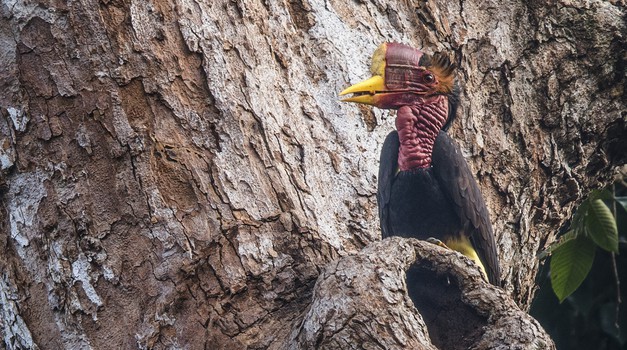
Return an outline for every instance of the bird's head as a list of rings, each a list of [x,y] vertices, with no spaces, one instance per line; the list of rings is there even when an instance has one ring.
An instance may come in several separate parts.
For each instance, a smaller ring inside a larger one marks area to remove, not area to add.
[[[455,97],[457,90],[454,76],[455,66],[446,55],[437,53],[433,55],[428,55],[417,49],[399,43],[384,43],[378,47],[373,56],[370,70],[373,76],[366,80],[351,86],[340,93],[340,95],[353,94],[353,96],[342,100],[344,102],[353,102],[367,104],[386,109],[397,109],[403,106],[423,103],[434,95],[447,95]]]

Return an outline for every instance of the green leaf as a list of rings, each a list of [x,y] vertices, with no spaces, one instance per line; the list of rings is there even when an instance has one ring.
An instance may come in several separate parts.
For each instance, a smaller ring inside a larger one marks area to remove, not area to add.
[[[590,206],[590,201],[589,197],[588,199],[584,200],[576,210],[573,216],[570,226],[570,230],[574,231],[576,235],[583,235],[585,232],[585,218]]]
[[[605,189],[591,191],[591,192],[588,197],[591,200],[601,199],[604,200],[614,200],[614,197],[615,198],[613,194],[609,189],[605,188]]]
[[[557,249],[567,242],[576,238],[578,236],[574,230],[569,230],[558,238],[557,241],[553,242],[549,247],[537,254],[537,258],[540,260],[544,259],[551,255]]]
[[[595,243],[605,250],[617,253],[618,251],[618,231],[615,219],[607,205],[601,200],[601,199],[591,200],[588,211],[585,218],[585,226],[586,232],[592,239]]]
[[[554,251],[550,264],[551,278],[551,282],[553,290],[561,303],[567,297],[575,291],[584,280],[591,268],[595,253],[595,245],[588,237],[580,236],[576,239],[568,241]]]

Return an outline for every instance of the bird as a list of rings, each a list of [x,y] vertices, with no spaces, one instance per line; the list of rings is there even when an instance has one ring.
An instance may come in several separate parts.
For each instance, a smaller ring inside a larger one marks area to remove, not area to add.
[[[459,97],[460,89],[455,77],[456,66],[445,53],[438,52],[429,54],[407,45],[398,43],[383,43],[373,53],[370,70],[373,77],[344,89],[339,96],[352,95],[341,101],[370,105],[383,109],[397,109],[395,124],[396,130],[389,133],[384,142],[380,157],[377,194],[380,223],[383,238],[391,236],[412,237],[425,240],[434,239],[470,258],[478,264],[485,278],[493,285],[500,285],[500,269],[494,235],[486,204],[472,173],[457,144],[446,132],[455,118]]]

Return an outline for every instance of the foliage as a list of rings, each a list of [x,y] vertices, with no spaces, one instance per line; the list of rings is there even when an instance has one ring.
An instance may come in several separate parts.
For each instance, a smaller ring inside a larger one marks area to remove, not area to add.
[[[542,258],[551,255],[551,264],[543,267],[538,275],[538,284],[540,288],[529,312],[538,319],[555,341],[558,349],[624,349],[627,345],[627,308],[621,306],[621,300],[627,300],[627,287],[620,288],[620,281],[627,281],[627,255],[624,251],[627,247],[627,186],[617,185],[615,191],[595,191],[581,204],[573,218],[569,228],[559,241],[541,254]],[[603,248],[598,253],[597,247]],[[547,287],[550,282],[553,288]],[[590,258],[591,250],[594,258]]]
[[[562,236],[558,242],[550,247],[540,255],[541,258],[551,254],[551,283],[554,291],[560,302],[574,292],[587,276],[593,264],[595,253],[597,247],[612,253],[618,253],[618,232],[616,219],[605,201],[618,203],[622,207],[623,198],[617,198],[609,190],[593,191],[589,197],[579,207],[574,215],[570,229]]]
[[[593,242],[585,236],[581,236],[574,239],[568,240],[556,250],[551,260],[550,266],[551,274],[551,282],[554,292],[561,302],[576,289],[583,281],[591,269],[596,249]]]
[[[560,303],[550,285],[550,276],[548,263],[540,272],[538,282],[540,286],[529,313],[539,321],[555,342],[558,350],[586,350],[590,349],[619,350],[624,349],[627,345],[627,308],[617,302],[615,278],[612,272],[611,254],[597,254],[589,275],[575,292]],[[625,254],[625,242],[622,240],[621,247],[623,254],[616,256],[619,269],[619,278],[623,281],[627,281],[627,254]],[[622,300],[627,300],[627,289],[621,284]]]

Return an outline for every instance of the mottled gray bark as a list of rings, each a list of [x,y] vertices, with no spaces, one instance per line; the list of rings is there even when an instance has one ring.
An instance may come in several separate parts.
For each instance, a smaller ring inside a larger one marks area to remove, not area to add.
[[[378,152],[393,123],[393,113],[338,103],[337,91],[368,76],[369,56],[382,41],[401,41],[428,51],[445,50],[458,61],[463,93],[458,119],[451,131],[475,171],[493,220],[507,294],[525,311],[532,299],[538,263],[535,254],[550,243],[589,190],[606,184],[626,158],[625,91],[625,6],[621,1],[506,1],[412,2],[276,1],[108,0],[17,2],[0,2],[0,228],[0,328],[6,348],[180,348],[278,348],[286,345],[310,308],[315,282],[321,271],[334,271],[329,262],[349,259],[380,237],[375,200]],[[371,301],[353,305],[383,305],[374,296]],[[403,314],[403,318],[419,320],[419,315]],[[403,285],[398,272],[392,284]],[[413,309],[403,296],[405,311]]]

